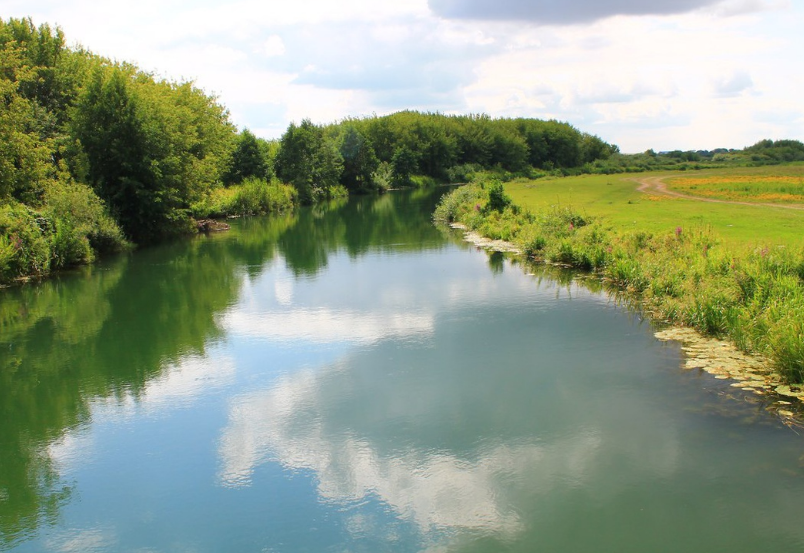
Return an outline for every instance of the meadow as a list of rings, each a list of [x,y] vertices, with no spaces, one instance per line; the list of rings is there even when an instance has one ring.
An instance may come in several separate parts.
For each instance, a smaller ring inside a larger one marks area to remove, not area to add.
[[[733,245],[784,246],[790,247],[802,244],[804,237],[804,210],[759,205],[771,202],[767,195],[785,193],[792,197],[794,190],[799,190],[798,201],[804,209],[804,194],[801,183],[804,179],[804,165],[796,165],[648,173],[625,175],[584,175],[573,177],[513,181],[505,184],[505,190],[515,205],[536,212],[556,206],[566,207],[594,217],[599,217],[622,231],[671,232],[678,227],[711,231],[725,242]],[[666,183],[668,190],[709,199],[752,203],[756,205],[705,202],[663,194],[640,192],[638,181],[657,177]],[[773,201],[788,206],[795,203],[790,199]]]

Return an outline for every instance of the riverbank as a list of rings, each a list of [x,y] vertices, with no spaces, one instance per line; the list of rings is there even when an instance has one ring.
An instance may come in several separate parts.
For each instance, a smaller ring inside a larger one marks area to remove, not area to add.
[[[726,245],[711,231],[705,228],[677,228],[670,234],[623,231],[567,207],[553,207],[538,213],[528,212],[513,204],[496,184],[489,182],[476,182],[455,191],[443,199],[434,216],[437,221],[462,224],[487,239],[507,241],[529,258],[589,271],[609,286],[624,293],[656,321],[693,329],[704,336],[727,342],[741,352],[764,360],[777,380],[768,382],[769,389],[787,385],[792,388],[778,390],[799,397],[800,390],[794,386],[804,381],[804,252],[782,247],[759,246],[739,248],[731,244]]]

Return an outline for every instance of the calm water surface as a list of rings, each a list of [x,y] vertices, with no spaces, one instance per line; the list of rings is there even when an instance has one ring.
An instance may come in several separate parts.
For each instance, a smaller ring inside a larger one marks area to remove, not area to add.
[[[650,326],[600,293],[584,289],[561,275],[533,274],[500,255],[476,250],[429,223],[438,190],[356,199],[283,217],[237,221],[228,233],[147,250],[40,285],[2,291],[0,311],[0,550],[56,552],[337,552],[424,551],[799,552],[804,550],[804,439],[726,383],[682,368],[680,348],[655,341]]]

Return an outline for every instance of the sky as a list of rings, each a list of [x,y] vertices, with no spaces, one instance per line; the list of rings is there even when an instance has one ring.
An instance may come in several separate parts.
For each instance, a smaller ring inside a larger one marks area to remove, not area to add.
[[[804,139],[804,0],[288,0],[104,0],[3,0],[0,17],[31,17],[36,24],[60,25],[70,46],[80,45],[100,55],[131,63],[170,80],[191,80],[226,106],[235,124],[267,139],[280,137],[290,122],[331,123],[347,117],[382,115],[405,109],[455,114],[486,113],[494,117],[528,117],[566,121],[581,130],[618,145],[623,152],[742,148],[763,139]]]

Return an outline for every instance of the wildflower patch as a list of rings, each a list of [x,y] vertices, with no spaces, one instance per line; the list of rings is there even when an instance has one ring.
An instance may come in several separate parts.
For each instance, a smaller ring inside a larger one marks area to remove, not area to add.
[[[680,177],[666,180],[667,185],[674,191],[694,196],[726,200],[765,203],[778,203],[782,204],[799,203],[804,203],[804,175],[738,175],[716,176],[712,175],[703,177]]]

